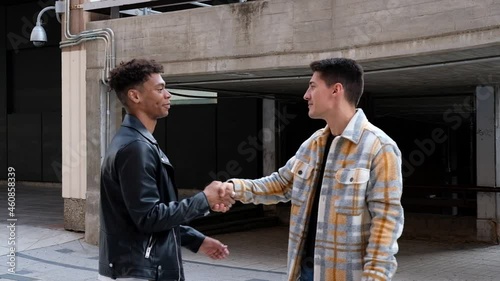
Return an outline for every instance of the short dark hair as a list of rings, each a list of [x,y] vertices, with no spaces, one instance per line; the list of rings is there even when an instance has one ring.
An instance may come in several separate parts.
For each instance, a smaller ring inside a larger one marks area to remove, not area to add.
[[[319,72],[321,77],[325,82],[328,87],[336,83],[341,83],[345,89],[347,101],[356,107],[363,93],[364,84],[363,71],[362,67],[354,60],[345,58],[332,58],[311,62],[310,67],[313,72]]]
[[[149,79],[150,75],[159,73],[163,73],[163,66],[155,61],[154,60],[138,59],[133,59],[127,62],[121,62],[119,66],[110,71],[109,82],[111,89],[115,91],[118,98],[125,107],[127,107],[126,98],[128,90],[141,85]]]

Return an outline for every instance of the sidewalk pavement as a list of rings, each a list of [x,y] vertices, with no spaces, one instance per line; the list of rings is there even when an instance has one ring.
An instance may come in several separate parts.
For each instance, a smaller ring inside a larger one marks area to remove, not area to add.
[[[32,195],[36,191],[26,187],[25,194],[20,193],[16,200],[19,204],[15,232],[16,246],[15,274],[9,273],[9,250],[8,239],[11,232],[8,228],[6,200],[0,195],[0,209],[5,210],[6,218],[0,220],[0,279],[23,281],[39,280],[48,281],[84,281],[97,280],[98,248],[83,241],[83,234],[62,230],[62,200],[59,189],[44,188],[43,194]],[[214,261],[202,255],[194,254],[187,250],[183,252],[186,281],[280,281],[285,280],[288,227],[279,226],[277,227],[256,229],[249,231],[222,234],[213,236],[229,246],[231,254],[226,260]],[[460,244],[410,240],[399,240],[400,250],[397,256],[399,267],[394,281],[483,281],[500,280],[500,246],[476,243]]]
[[[16,274],[8,274],[7,256],[2,252],[0,268],[0,279],[24,281],[38,280],[55,281],[84,281],[97,280],[98,247],[83,242],[81,234],[55,229],[46,229],[27,226],[18,228],[20,249],[16,254]],[[205,281],[285,281],[286,261],[287,227],[273,227],[213,236],[229,245],[231,253],[226,260],[214,261],[204,256],[184,251],[184,263],[186,280]],[[420,241],[401,240],[400,245],[400,252],[397,256],[400,265],[394,281],[443,281],[447,280],[466,281],[500,280],[500,247],[495,245],[475,244],[454,244]],[[4,229],[0,237],[6,237]],[[30,241],[26,245],[24,241]]]

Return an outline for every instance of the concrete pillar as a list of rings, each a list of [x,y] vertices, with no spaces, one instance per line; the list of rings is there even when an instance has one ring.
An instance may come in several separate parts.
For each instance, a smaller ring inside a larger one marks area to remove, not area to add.
[[[276,109],[276,104],[275,100],[264,99],[262,105],[262,117],[263,147],[263,176],[269,175],[277,170],[277,148],[276,136],[278,111]],[[277,215],[282,223],[286,223],[289,219],[289,212],[287,215],[286,210],[284,211],[276,205],[264,205],[263,208],[267,215]]]
[[[500,145],[498,141],[500,134],[499,124],[500,108],[500,100],[498,88],[490,86],[478,86],[476,89],[476,115],[477,133],[476,137],[477,163],[477,185],[481,186],[496,187],[500,187],[500,174],[499,170],[500,160]],[[500,217],[500,193],[488,192],[479,192],[477,195],[477,239],[481,241],[498,243],[498,239],[500,235],[500,229],[498,225]]]
[[[102,83],[101,78],[102,68],[87,69],[86,97],[87,113],[87,122],[86,126],[87,136],[87,152],[86,156],[87,176],[87,187],[85,217],[85,241],[90,244],[98,245],[100,222],[99,218],[100,200],[100,170],[103,156],[106,150],[107,144],[114,135],[121,124],[122,118],[122,106],[114,93],[108,93],[108,87]],[[96,49],[95,44],[101,44],[103,43],[94,41],[88,43],[87,47]],[[106,104],[109,102],[109,118]],[[107,122],[109,130],[105,130]]]
[[[85,132],[86,126],[86,108],[85,73],[86,57],[85,50],[81,47],[66,48],[62,52],[62,193],[64,200],[64,227],[69,230],[84,231],[84,225],[86,186],[86,136]]]
[[[262,104],[263,118],[262,131],[263,129],[263,175],[269,175],[276,170],[276,113],[275,102],[274,100],[264,99]]]
[[[99,215],[100,183],[99,179],[101,160],[101,119],[100,97],[103,91],[101,84],[99,81],[101,73],[99,69],[87,70],[87,83],[86,90],[88,94],[86,98],[87,112],[88,116],[87,123],[87,184],[86,209],[85,216],[85,242],[96,245],[98,243],[99,235]]]
[[[85,231],[85,204],[87,185],[86,153],[87,151],[86,128],[86,52],[83,45],[76,46],[62,49],[62,148],[62,194],[64,201],[64,226],[66,230],[81,231]],[[77,34],[85,29],[85,24],[89,20],[88,15],[81,10],[72,10],[70,17],[70,33]],[[72,4],[81,4],[84,0],[77,0],[69,2]],[[64,39],[64,29],[62,29],[62,38]],[[62,25],[66,19],[64,14]]]

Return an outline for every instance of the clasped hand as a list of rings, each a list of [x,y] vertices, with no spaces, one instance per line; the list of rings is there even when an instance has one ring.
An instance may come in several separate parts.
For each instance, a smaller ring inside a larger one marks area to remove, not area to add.
[[[235,194],[232,184],[224,183],[217,181],[212,181],[209,185],[205,187],[204,192],[207,198],[209,204],[212,211],[221,212],[227,212],[232,206],[235,202],[234,198]]]

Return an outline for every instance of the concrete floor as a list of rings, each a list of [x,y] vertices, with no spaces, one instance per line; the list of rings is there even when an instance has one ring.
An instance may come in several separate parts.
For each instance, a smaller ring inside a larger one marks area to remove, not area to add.
[[[63,202],[60,188],[38,187],[27,185],[18,185],[16,196],[16,267],[15,274],[9,274],[8,260],[9,248],[7,244],[10,231],[7,226],[13,221],[8,221],[7,198],[6,192],[0,192],[0,209],[5,210],[5,219],[0,219],[0,260],[0,279],[11,280],[83,281],[96,280],[97,272],[98,248],[82,241],[83,234],[63,230]],[[206,281],[276,281],[285,280],[288,227],[277,227],[256,229],[249,231],[222,234],[213,236],[229,246],[231,254],[226,260],[213,261],[203,256],[184,251],[184,266],[187,280]],[[400,240],[400,251],[397,256],[399,264],[398,271],[393,281],[439,281],[450,280],[465,281],[500,280],[500,246],[475,243],[446,243],[412,240]]]

